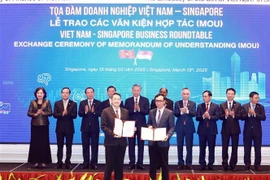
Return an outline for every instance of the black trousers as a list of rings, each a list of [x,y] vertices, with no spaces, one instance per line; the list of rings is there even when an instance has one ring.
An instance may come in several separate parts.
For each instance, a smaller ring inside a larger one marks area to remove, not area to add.
[[[215,151],[216,139],[216,135],[208,134],[205,135],[199,135],[199,150],[200,148],[199,157],[199,163],[202,167],[205,166],[206,166],[206,162],[205,158],[206,152],[206,145],[208,144],[209,155],[208,166],[212,168],[215,161]]]
[[[57,141],[57,148],[58,146],[57,152],[57,156],[58,162],[56,163],[61,164],[62,164],[63,154],[64,139],[66,139],[66,157],[65,162],[66,164],[70,164],[72,162],[70,162],[72,151],[73,136],[73,132],[71,133],[64,132],[66,133],[56,133]]]
[[[254,144],[255,156],[255,160],[254,165],[255,167],[259,167],[261,163],[261,153],[262,139],[261,135],[260,137],[255,137],[252,132],[251,134],[245,135],[244,136],[244,163],[246,166],[250,166],[251,164],[251,154],[252,140]]]
[[[157,160],[158,160],[162,169],[162,180],[168,180],[169,178],[168,160],[168,155],[169,147],[159,147],[157,142],[155,142],[153,146],[149,146],[150,165],[150,167],[149,174],[152,180],[156,180],[156,166]]]
[[[129,155],[129,160],[130,160],[129,164],[134,165],[135,163],[135,150],[136,140],[137,138],[138,150],[138,155],[137,164],[139,165],[143,165],[144,146],[144,142],[145,141],[141,140],[141,131],[139,127],[138,126],[137,130],[134,135],[134,138],[128,138]]]
[[[191,133],[177,132],[177,143],[178,161],[178,165],[185,165],[191,166],[192,164],[192,157],[193,139],[193,133]],[[185,138],[186,146],[186,158],[184,162],[183,152],[184,140]]]
[[[112,179],[111,176],[113,169],[114,171],[114,179],[117,180],[122,180],[123,178],[123,169],[124,159],[126,148],[126,146],[122,146],[118,145],[119,146],[105,146],[105,157],[106,161],[105,168],[104,176],[104,180],[110,180]]]
[[[96,132],[91,131],[89,132],[82,132],[81,135],[82,140],[83,160],[84,160],[83,164],[85,165],[89,165],[91,163],[92,165],[96,165],[98,161],[98,151],[99,135],[99,131],[94,131]],[[91,154],[90,151],[90,144],[91,146]],[[90,158],[90,153],[91,155],[91,161]]]
[[[238,159],[238,148],[239,138],[239,134],[232,134],[230,135],[222,135],[222,164],[224,167],[228,166],[228,150],[230,139],[231,139],[232,144],[232,148],[230,161],[229,163],[231,167],[235,167],[237,163]]]

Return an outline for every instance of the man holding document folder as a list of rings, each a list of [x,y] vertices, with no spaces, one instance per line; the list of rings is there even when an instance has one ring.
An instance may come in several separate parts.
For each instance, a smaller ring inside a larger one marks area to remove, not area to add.
[[[155,97],[155,101],[157,108],[151,110],[149,114],[148,121],[148,128],[143,128],[142,126],[141,133],[141,138],[148,141],[150,161],[150,168],[149,173],[152,180],[156,180],[156,165],[157,157],[159,157],[162,170],[162,180],[168,180],[169,178],[168,160],[169,142],[170,137],[172,136],[175,128],[174,120],[174,116],[173,112],[165,107],[165,96],[162,94],[157,94]]]
[[[120,106],[121,102],[121,95],[118,93],[114,93],[112,97],[112,105],[103,110],[101,116],[101,129],[104,131],[105,135],[104,145],[105,147],[105,158],[106,160],[104,176],[104,180],[111,180],[111,176],[113,169],[114,171],[114,179],[117,180],[122,180],[123,178],[123,169],[124,157],[127,144],[127,138],[122,136],[122,130],[120,127],[120,132],[117,132],[117,128],[115,126],[117,125],[116,122],[123,122],[120,120],[128,120],[129,118],[128,111]],[[135,127],[135,123],[134,121],[134,125]],[[133,133],[134,135],[134,130]]]

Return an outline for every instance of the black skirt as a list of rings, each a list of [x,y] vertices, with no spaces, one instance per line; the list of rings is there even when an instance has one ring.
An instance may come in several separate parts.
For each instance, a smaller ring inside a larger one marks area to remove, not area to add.
[[[47,164],[52,163],[50,146],[49,137],[49,125],[41,126],[37,126],[31,125],[31,136],[29,152],[28,158],[28,162],[31,163],[45,163]]]

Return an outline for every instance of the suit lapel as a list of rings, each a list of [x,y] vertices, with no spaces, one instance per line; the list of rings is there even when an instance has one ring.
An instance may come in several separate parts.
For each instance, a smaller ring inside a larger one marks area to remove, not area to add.
[[[183,106],[183,100],[180,100],[179,103],[179,107],[182,108]]]

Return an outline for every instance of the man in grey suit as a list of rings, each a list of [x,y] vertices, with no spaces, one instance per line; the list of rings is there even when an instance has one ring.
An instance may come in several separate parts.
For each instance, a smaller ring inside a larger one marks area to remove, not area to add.
[[[172,135],[174,131],[175,126],[174,123],[174,115],[172,111],[166,108],[165,107],[165,96],[162,94],[157,94],[155,97],[155,101],[157,108],[151,110],[149,114],[148,121],[147,126],[148,124],[148,128],[166,128],[166,136],[163,141],[149,141],[148,144],[149,148],[150,164],[150,168],[149,173],[152,180],[156,180],[156,164],[157,159],[159,159],[162,170],[162,178],[163,180],[167,180],[169,179],[168,158],[168,152],[170,144],[169,145],[169,140]]]

